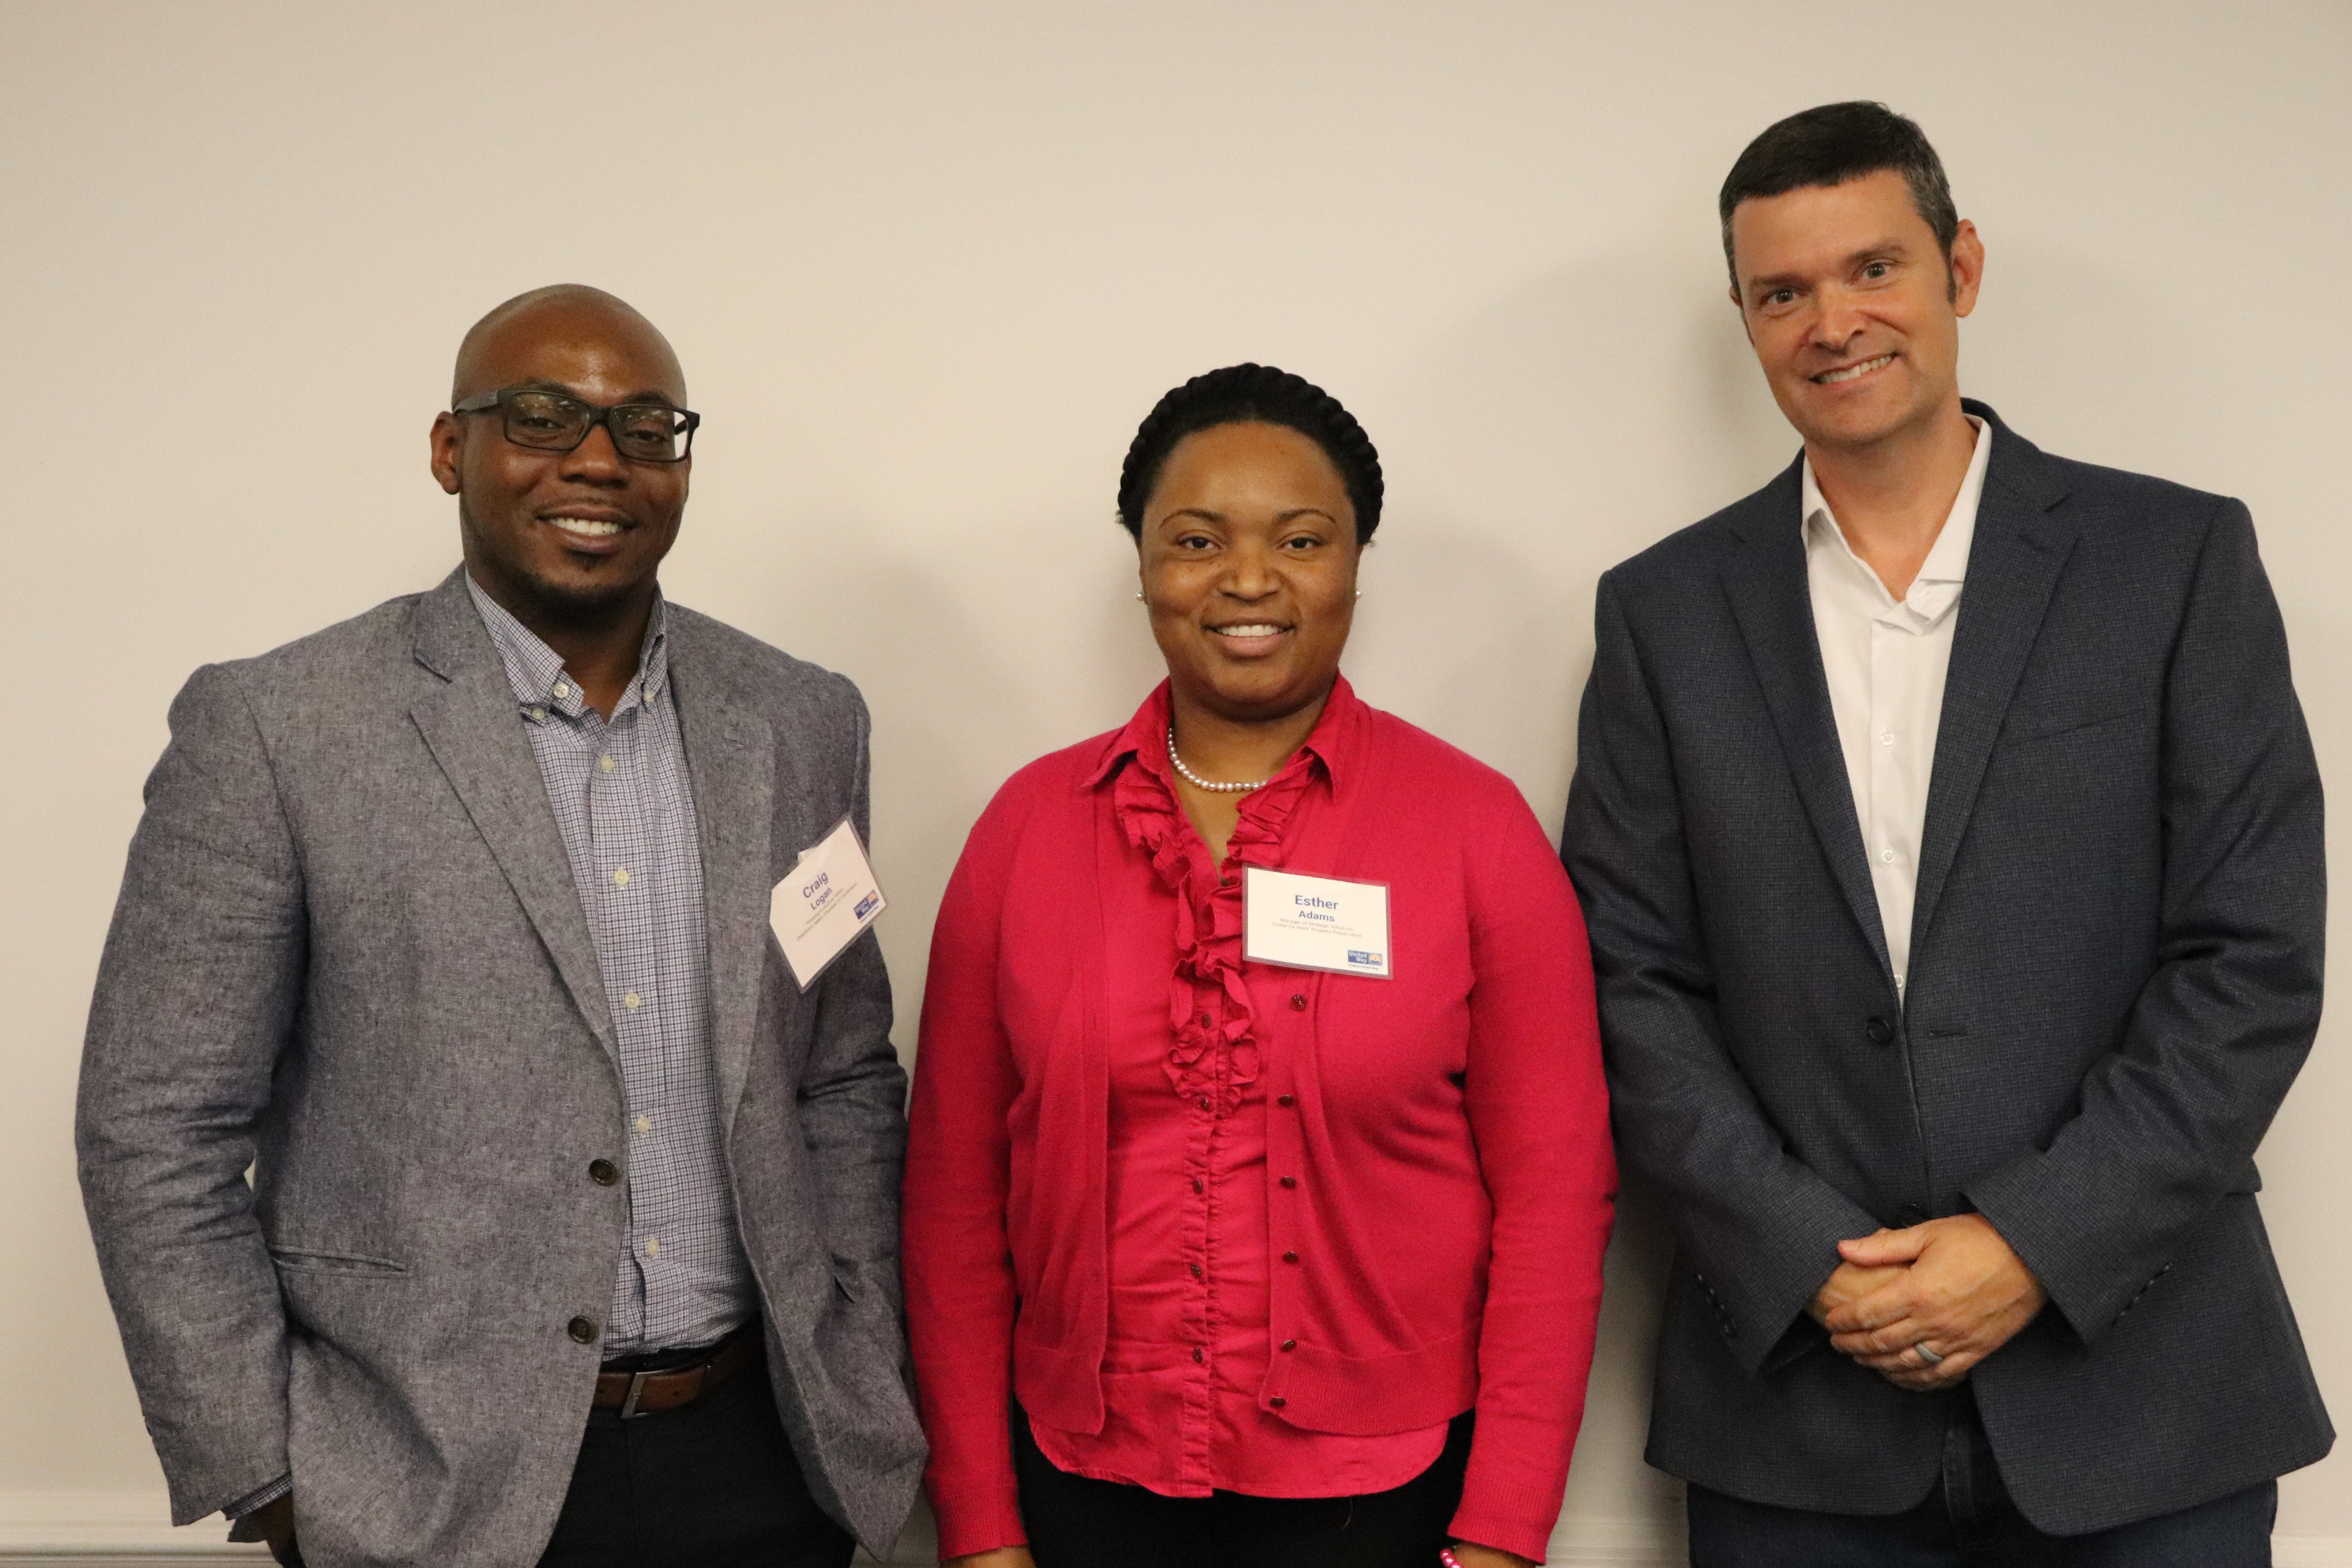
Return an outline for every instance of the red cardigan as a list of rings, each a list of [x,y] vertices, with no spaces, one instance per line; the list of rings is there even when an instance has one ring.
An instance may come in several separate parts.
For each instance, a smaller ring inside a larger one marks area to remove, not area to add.
[[[1269,1361],[1259,1406],[1302,1430],[1370,1436],[1423,1428],[1475,1407],[1476,1433],[1455,1535],[1539,1560],[1556,1518],[1584,1400],[1615,1188],[1586,939],[1571,888],[1528,808],[1508,780],[1428,734],[1360,702],[1341,680],[1309,745],[1318,775],[1284,837],[1286,869],[1389,885],[1392,981],[1248,965],[1304,1004],[1255,1008],[1269,1156],[1299,1183],[1267,1186],[1269,1236],[1301,1262],[1268,1281],[1271,1334],[1297,1347]],[[1165,722],[1164,687],[1127,728],[1039,760],[1007,782],[972,832],[938,918],[922,1021],[905,1195],[905,1263],[910,1336],[931,1460],[927,1480],[947,1557],[1023,1542],[1006,1419],[1013,1397],[1042,1422],[1076,1433],[1101,1428],[1107,1315],[1105,951],[1174,952],[1172,932],[1137,917],[1155,874],[1112,808],[1116,774]]]

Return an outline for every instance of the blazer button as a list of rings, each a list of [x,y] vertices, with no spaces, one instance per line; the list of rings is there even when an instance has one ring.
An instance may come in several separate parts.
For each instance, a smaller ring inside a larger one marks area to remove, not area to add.
[[[1276,1409],[1284,1408],[1286,1405],[1286,1399],[1283,1396],[1276,1395],[1270,1397],[1268,1402],[1270,1406]]]
[[[1867,1038],[1874,1044],[1885,1045],[1894,1038],[1894,1027],[1885,1016],[1872,1016],[1867,1019],[1864,1031]]]
[[[618,1180],[619,1174],[617,1167],[611,1161],[600,1158],[591,1162],[588,1167],[588,1173],[592,1181],[602,1186],[611,1186]]]
[[[575,1342],[582,1344],[594,1343],[598,1336],[597,1326],[590,1320],[584,1317],[574,1317],[568,1324],[568,1335]]]
[[[1925,1223],[1929,1216],[1918,1205],[1906,1204],[1897,1208],[1895,1216],[1899,1228],[1906,1228]]]

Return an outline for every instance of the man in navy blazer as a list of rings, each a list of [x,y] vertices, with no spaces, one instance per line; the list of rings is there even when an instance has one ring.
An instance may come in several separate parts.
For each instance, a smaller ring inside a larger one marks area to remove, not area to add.
[[[1627,1166],[1663,1194],[1674,1232],[1648,1458],[1686,1481],[1695,1568],[2011,1563],[2267,1564],[2277,1476],[2322,1458],[2333,1439],[2258,1214],[2253,1152],[2311,1045],[2320,1009],[2324,908],[2321,787],[2247,510],[2237,501],[2047,456],[1957,391],[1958,321],[1974,307],[1985,254],[1918,127],[1876,103],[1811,110],[1769,128],[1740,156],[1720,196],[1733,301],[1803,455],[1768,487],[1606,574],[1562,848],[1591,927],[1618,1136]]]

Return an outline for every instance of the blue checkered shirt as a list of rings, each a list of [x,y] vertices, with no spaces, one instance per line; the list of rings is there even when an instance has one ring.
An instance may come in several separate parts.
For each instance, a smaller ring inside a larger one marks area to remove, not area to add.
[[[638,668],[607,721],[588,705],[554,651],[468,579],[467,587],[500,655],[560,827],[593,943],[617,1040],[630,1137],[626,1171],[631,1219],[627,1254],[618,1260],[605,1355],[709,1344],[755,1312],[756,1290],[738,1230],[719,1121],[702,870],[685,750],[667,673],[665,602],[656,600]]]

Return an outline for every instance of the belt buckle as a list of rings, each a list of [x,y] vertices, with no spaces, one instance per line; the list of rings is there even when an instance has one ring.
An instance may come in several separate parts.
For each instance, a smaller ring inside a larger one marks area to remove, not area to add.
[[[631,1419],[650,1412],[640,1413],[638,1406],[646,1380],[652,1373],[644,1370],[631,1374],[628,1390],[619,1414],[622,1420]]]

